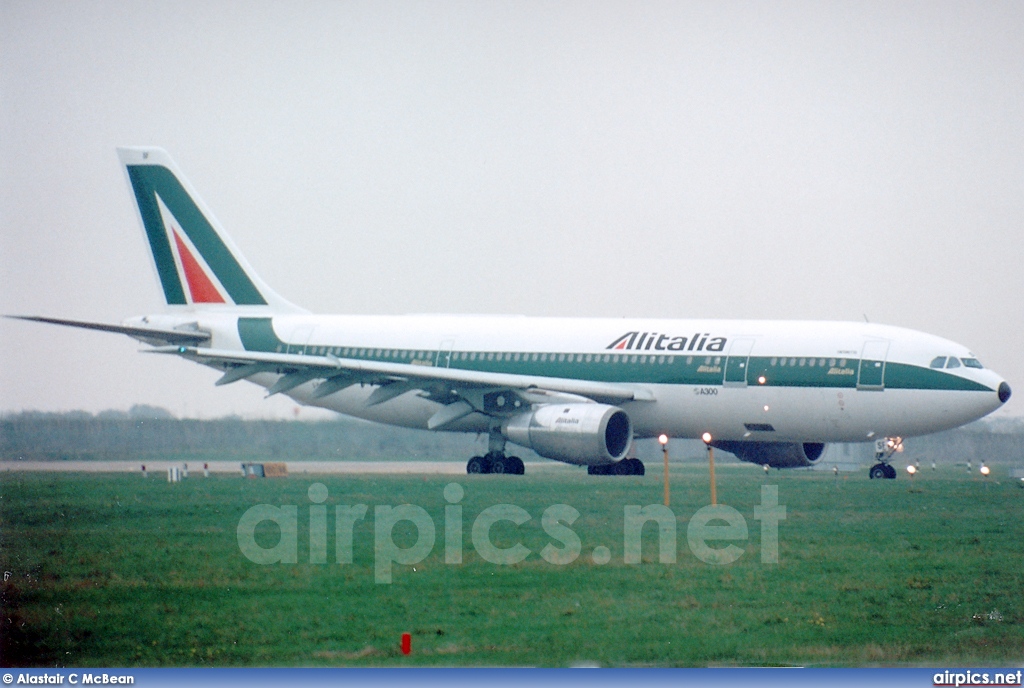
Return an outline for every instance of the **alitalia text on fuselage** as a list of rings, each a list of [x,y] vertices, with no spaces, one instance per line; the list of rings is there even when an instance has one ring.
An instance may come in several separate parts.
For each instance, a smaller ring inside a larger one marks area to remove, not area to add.
[[[727,341],[726,337],[717,336],[713,337],[710,333],[696,333],[688,337],[665,334],[654,332],[644,332],[630,331],[620,336],[605,348],[609,350],[652,351],[697,351],[720,352],[724,351]]]

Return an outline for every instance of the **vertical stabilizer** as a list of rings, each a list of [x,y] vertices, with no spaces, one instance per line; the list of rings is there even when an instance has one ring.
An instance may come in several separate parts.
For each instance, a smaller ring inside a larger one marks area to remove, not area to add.
[[[168,305],[198,308],[220,306],[235,306],[261,308],[275,312],[298,312],[302,310],[281,297],[260,279],[215,218],[164,150],[150,147],[126,147],[117,149],[128,178],[161,287]]]

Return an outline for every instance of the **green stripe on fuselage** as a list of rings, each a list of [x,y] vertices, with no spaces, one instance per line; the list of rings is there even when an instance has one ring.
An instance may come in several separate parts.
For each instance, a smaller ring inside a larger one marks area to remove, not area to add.
[[[939,390],[982,391],[996,391],[977,382],[938,370],[899,363],[887,363],[885,374],[885,384],[887,388],[906,389]]]
[[[239,317],[237,325],[239,334],[243,347],[246,351],[269,352],[283,353],[286,349],[284,342],[278,338],[273,328],[271,318],[261,318]]]
[[[433,364],[438,361],[452,369],[607,382],[711,386],[722,386],[727,357],[720,355],[585,354],[557,352],[537,353],[451,351],[446,351],[310,345],[291,345],[281,340],[274,331],[271,318],[238,318],[238,330],[244,348],[249,351],[322,355],[329,354],[342,358],[398,363]],[[786,358],[786,365],[780,365],[783,357],[749,357],[747,382],[750,386],[785,387],[856,388],[860,359],[816,359],[813,367],[808,358]],[[907,364],[888,362],[885,368],[885,387],[898,389],[993,391],[982,384],[941,371]],[[762,385],[758,380],[762,375],[766,378]]]

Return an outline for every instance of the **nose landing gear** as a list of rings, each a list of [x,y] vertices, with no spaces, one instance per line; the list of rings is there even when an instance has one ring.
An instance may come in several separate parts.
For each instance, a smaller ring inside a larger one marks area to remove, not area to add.
[[[869,474],[869,478],[874,479],[895,479],[897,474],[896,470],[890,465],[886,463],[878,463],[871,467]]]
[[[902,437],[888,437],[876,441],[875,459],[879,462],[871,467],[869,474],[869,479],[895,479],[897,475],[897,471],[889,462],[893,454],[903,452],[903,446]]]

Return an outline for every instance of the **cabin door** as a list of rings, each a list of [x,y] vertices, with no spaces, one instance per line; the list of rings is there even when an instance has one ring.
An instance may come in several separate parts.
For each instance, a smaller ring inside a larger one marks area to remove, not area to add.
[[[724,379],[724,386],[743,387],[747,386],[747,372],[749,365],[749,356],[754,343],[754,339],[738,339],[733,341],[727,358]]]
[[[857,384],[857,389],[879,391],[884,389],[884,378],[886,361],[889,342],[884,340],[871,340],[864,343],[860,363]]]

